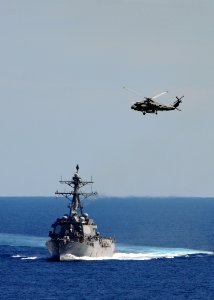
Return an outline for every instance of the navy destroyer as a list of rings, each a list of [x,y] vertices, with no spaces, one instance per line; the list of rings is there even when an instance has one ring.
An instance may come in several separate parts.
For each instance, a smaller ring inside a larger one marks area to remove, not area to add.
[[[92,181],[83,181],[78,173],[79,167],[77,164],[76,168],[76,172],[71,180],[61,180],[60,183],[68,185],[72,190],[68,192],[62,192],[56,191],[56,196],[66,197],[69,201],[69,214],[65,214],[62,218],[58,218],[52,225],[53,230],[48,232],[50,239],[45,243],[52,257],[53,258],[59,260],[70,260],[87,256],[88,257],[112,257],[115,251],[115,243],[114,239],[110,237],[108,238],[102,236],[97,230],[97,226],[92,219],[89,218],[88,214],[83,212],[82,200],[89,197],[98,194],[92,191],[89,193],[83,192],[79,189],[88,184],[92,184]]]

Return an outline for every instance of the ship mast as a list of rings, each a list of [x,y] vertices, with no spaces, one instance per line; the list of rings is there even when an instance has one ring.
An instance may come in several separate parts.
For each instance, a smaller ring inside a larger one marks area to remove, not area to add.
[[[57,191],[56,190],[55,195],[59,196],[63,196],[67,198],[70,202],[69,206],[70,210],[70,217],[72,214],[76,214],[79,212],[82,216],[83,212],[83,208],[81,202],[80,196],[82,196],[84,200],[85,199],[91,196],[93,196],[97,195],[97,192],[95,192],[91,191],[90,193],[84,192],[81,191],[80,188],[88,184],[92,184],[93,183],[92,179],[91,181],[82,181],[82,180],[78,173],[79,169],[78,163],[76,167],[76,172],[73,177],[72,180],[62,180],[58,181],[62,184],[66,184],[74,189],[69,192],[61,192]]]

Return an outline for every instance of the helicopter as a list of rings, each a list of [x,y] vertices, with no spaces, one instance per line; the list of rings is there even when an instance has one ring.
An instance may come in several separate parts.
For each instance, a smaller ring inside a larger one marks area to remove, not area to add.
[[[153,100],[155,99],[167,93],[168,93],[168,91],[164,91],[164,92],[158,94],[152,97],[143,97],[146,99],[144,100],[134,102],[131,106],[131,109],[142,112],[144,116],[147,113],[153,113],[157,114],[158,111],[165,111],[176,110],[174,109],[181,111],[178,107],[181,102],[182,104],[182,100],[181,99],[185,96],[180,97],[180,98],[176,96],[176,100],[171,105],[161,104]],[[124,86],[123,88],[136,94],[136,92],[127,88]]]

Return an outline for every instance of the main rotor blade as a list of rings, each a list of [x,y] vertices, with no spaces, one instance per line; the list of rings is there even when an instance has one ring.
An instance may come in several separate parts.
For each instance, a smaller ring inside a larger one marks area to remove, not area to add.
[[[130,89],[125,86],[123,86],[123,90],[124,89],[135,94],[140,97],[142,97],[142,95],[141,95],[137,92],[134,90]]]
[[[168,93],[168,91],[164,91],[166,92],[163,92],[152,97],[151,99],[155,99],[167,93]]]

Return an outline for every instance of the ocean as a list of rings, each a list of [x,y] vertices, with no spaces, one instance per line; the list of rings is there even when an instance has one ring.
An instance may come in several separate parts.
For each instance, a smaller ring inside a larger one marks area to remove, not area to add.
[[[66,262],[50,261],[48,252],[45,245],[51,225],[57,218],[68,212],[68,200],[49,197],[0,197],[0,299],[75,299],[79,300],[84,299],[122,299],[161,299],[165,300],[178,299],[214,299],[214,278],[213,274],[214,258],[214,240],[213,236],[214,220],[213,216],[214,208],[214,198],[148,198],[141,198],[129,197],[125,198],[101,197],[94,200],[84,200],[84,210],[97,223],[99,231],[104,235],[116,237],[116,252],[112,259],[95,259],[87,258]]]

